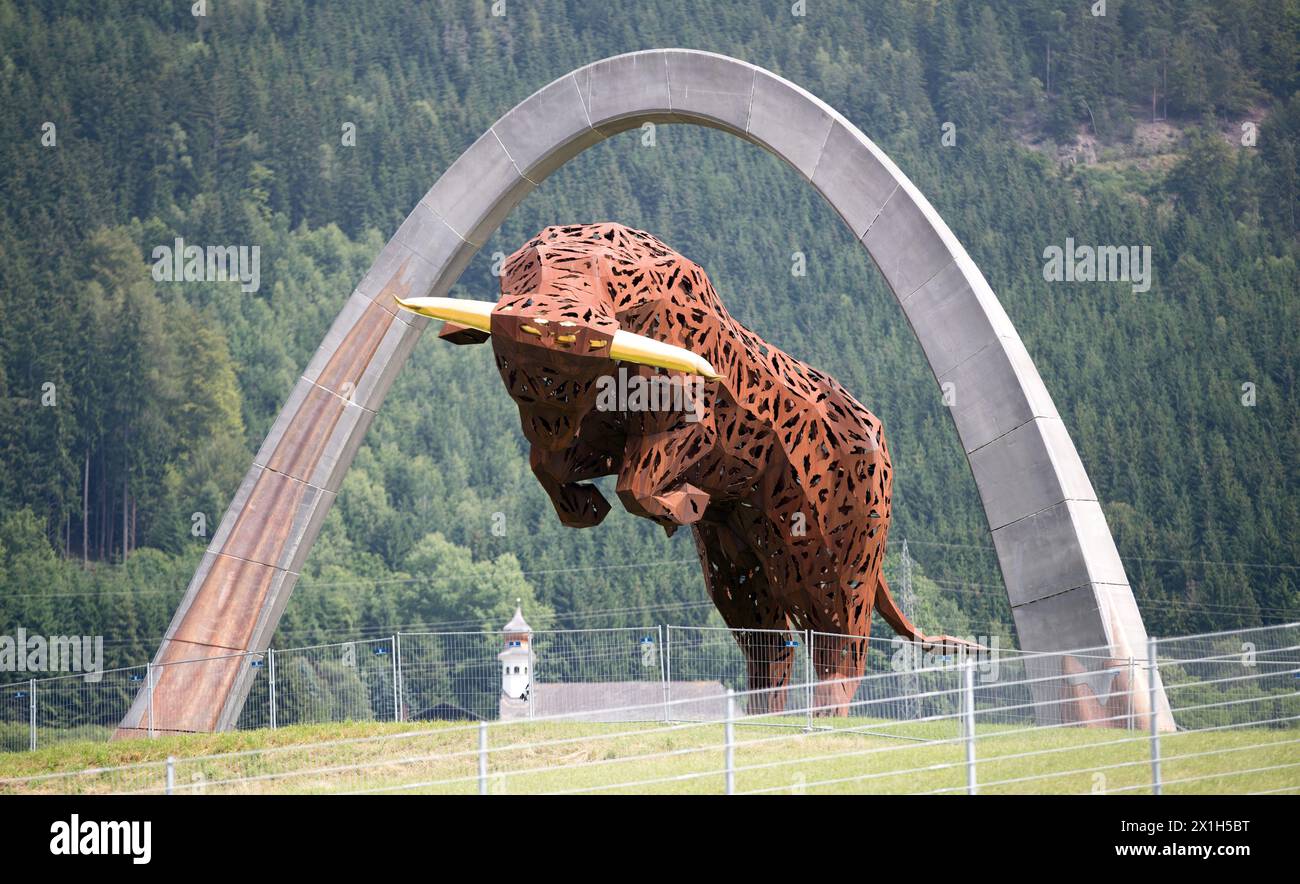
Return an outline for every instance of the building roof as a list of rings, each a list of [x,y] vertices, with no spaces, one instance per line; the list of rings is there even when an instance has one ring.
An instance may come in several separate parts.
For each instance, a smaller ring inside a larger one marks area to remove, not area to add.
[[[606,722],[660,720],[664,718],[664,684],[657,680],[639,681],[552,683],[532,683],[532,713],[535,717],[571,715],[573,720]],[[669,699],[673,701],[671,717],[689,719],[721,719],[725,716],[726,702],[725,688],[719,681],[673,681],[668,684]],[[529,717],[529,701],[503,697],[500,702],[500,719],[517,720]]]
[[[512,618],[503,628],[503,633],[532,633],[531,628],[524,618],[522,614],[521,606],[517,605],[516,611]]]

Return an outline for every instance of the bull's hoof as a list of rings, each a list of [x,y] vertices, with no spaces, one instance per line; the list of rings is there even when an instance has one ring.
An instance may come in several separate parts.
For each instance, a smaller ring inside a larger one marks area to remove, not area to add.
[[[562,525],[572,528],[594,527],[602,522],[610,510],[610,505],[595,486],[587,484],[565,485],[563,492],[563,507],[556,507]]]
[[[690,525],[700,520],[708,506],[710,501],[710,495],[691,484],[685,483],[673,491],[654,496],[653,500],[664,515],[677,525]]]

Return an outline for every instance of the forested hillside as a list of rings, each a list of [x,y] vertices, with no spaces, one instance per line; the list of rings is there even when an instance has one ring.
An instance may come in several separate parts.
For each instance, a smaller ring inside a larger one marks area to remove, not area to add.
[[[770,68],[826,100],[873,138],[933,202],[980,266],[1022,335],[1089,469],[1152,633],[1169,634],[1276,622],[1300,615],[1299,268],[1300,0],[1108,0],[1102,16],[1085,0],[821,0],[737,3],[648,0],[613,3],[506,0],[502,17],[486,2],[215,0],[196,18],[188,2],[0,2],[0,632],[105,633],[110,664],[142,662],[152,652],[199,557],[272,419],[333,318],[390,234],[438,175],[504,111],[555,76],[610,54],[665,45],[718,51]],[[491,262],[549,223],[615,220],[651,231],[705,267],[733,313],[765,338],[838,378],[884,420],[897,472],[889,574],[904,536],[917,563],[921,626],[1008,634],[1009,610],[974,485],[933,377],[901,312],[851,233],[795,172],[755,147],[716,131],[662,125],[609,138],[563,168],[529,196],[475,260],[454,295],[495,298]],[[564,530],[527,467],[527,449],[485,348],[452,348],[428,334],[389,394],[309,559],[276,641],[297,644],[438,623],[497,627],[521,596],[534,624],[603,625],[704,621],[710,611],[688,533],[673,538],[617,509],[597,530]],[[235,282],[157,282],[150,273],[152,250],[182,237],[189,244],[259,246],[260,288],[246,292]],[[1045,282],[1044,249],[1075,243],[1151,246],[1152,284]]]

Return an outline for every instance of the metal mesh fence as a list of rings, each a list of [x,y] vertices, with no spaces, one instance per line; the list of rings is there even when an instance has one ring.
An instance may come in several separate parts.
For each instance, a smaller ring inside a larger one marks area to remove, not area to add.
[[[223,729],[224,710],[213,710],[205,700],[214,692],[226,693],[227,689],[243,690],[254,676],[250,663],[260,661],[261,655],[243,654],[226,654],[197,659],[152,664],[144,669],[142,678],[137,674],[139,685],[132,704],[121,725],[131,731],[153,735]]]
[[[219,730],[232,726],[238,729],[272,728],[285,725],[361,720],[394,720],[396,710],[394,644],[391,638],[258,653],[236,654],[150,665],[131,675],[140,681],[129,714],[116,718],[135,733],[184,733]],[[213,710],[204,699],[217,690],[232,697],[226,709]]]
[[[662,709],[648,706],[665,698],[665,662],[663,658],[661,628],[657,627],[543,631],[534,633],[532,639],[533,670],[527,710],[531,717],[572,714],[594,721],[633,720],[625,715],[613,716],[605,710],[636,707],[638,716],[663,720]],[[502,699],[502,718],[513,718],[508,704],[508,700]]]
[[[479,632],[445,632],[441,633],[402,633],[399,638],[401,657],[401,689],[404,721],[460,720],[492,720],[498,717],[502,685],[498,654],[502,649],[502,637],[499,633]]]
[[[1086,725],[1096,727],[1131,729],[1148,727],[1149,696],[1148,667],[1145,657],[1114,657],[1105,647],[1078,650],[1067,653],[1029,653],[1003,664],[1015,688],[988,691],[986,696],[997,701],[992,705],[1002,722],[1047,725]]]
[[[1300,710],[1296,705],[1296,629],[1292,626],[1161,641],[1158,668],[1164,675],[1179,729],[1156,727],[1142,699],[1152,686],[1147,663],[1091,652],[1007,655],[981,682],[979,659],[954,665],[873,672],[840,680],[822,678],[729,696],[722,680],[748,680],[749,662],[778,647],[769,636],[748,647],[732,639],[739,661],[702,630],[684,630],[663,662],[664,686],[681,684],[668,669],[722,673],[710,681],[715,693],[605,709],[596,723],[588,710],[510,720],[439,723],[407,732],[293,742],[282,746],[148,763],[0,779],[0,793],[168,792],[186,794],[316,792],[545,793],[640,792],[1192,792],[1300,792]],[[634,680],[627,647],[634,643],[633,664],[653,671],[653,634],[610,630],[584,641],[575,636],[537,645],[555,656],[557,683],[585,685],[589,672],[606,672],[629,683],[654,683],[653,678]],[[8,724],[21,725],[22,702],[21,685],[9,685],[3,707]],[[239,672],[205,660],[209,675],[161,674],[156,685],[195,683],[215,672]],[[741,725],[787,723],[792,709],[813,713],[812,726],[747,728]],[[250,698],[277,651],[262,668],[241,657],[251,675]],[[299,657],[333,663],[340,645]],[[810,708],[804,699],[819,692],[831,702]],[[1092,704],[1115,714],[1088,718]]]
[[[269,726],[273,712],[275,726],[347,721],[397,721],[398,682],[395,638],[386,638],[273,651],[269,661],[273,675],[264,689],[267,713],[264,719],[255,718],[247,723],[252,727]],[[251,715],[246,703],[244,716]]]
[[[1157,643],[1160,670],[1173,717],[1181,729],[1239,725],[1248,721],[1271,720],[1276,727],[1290,726],[1300,714],[1300,624],[1162,640]]]
[[[275,726],[273,703],[275,699],[271,685],[273,674],[272,652],[266,654],[247,655],[241,664],[247,671],[244,677],[248,683],[246,698],[235,727],[240,730],[248,730],[266,728]]]
[[[974,666],[975,713],[982,724],[1011,725],[1089,724],[1112,727],[1145,727],[1145,661],[1112,658],[1106,649],[1084,649],[1063,653],[1038,653],[987,647],[942,651],[894,638],[885,644],[848,636],[812,632],[814,672],[819,685],[814,694],[814,707],[821,716],[846,716],[850,711],[878,722],[920,721],[957,714],[962,686],[961,673],[968,664]]]
[[[722,688],[747,693],[745,712],[751,715],[765,715],[770,723],[778,723],[781,718],[808,721],[813,701],[812,675],[806,633],[793,630],[733,630],[721,627],[692,627],[668,626],[667,630],[668,656],[666,667],[666,694],[669,701],[689,700],[693,696],[702,696],[697,702],[674,703],[671,714],[682,720],[719,719],[718,697]]]
[[[8,684],[0,689],[0,751],[6,752],[23,751],[31,748],[33,731],[31,723],[32,717],[31,698],[33,693],[31,681]]]
[[[408,633],[381,639],[160,664],[90,674],[21,681],[0,687],[0,751],[19,751],[63,741],[109,739],[122,721],[136,734],[260,728],[343,721],[506,721],[568,715],[592,721],[719,721],[727,688],[742,693],[747,723],[792,724],[808,729],[853,729],[917,740],[937,739],[932,722],[961,719],[964,664],[974,662],[973,716],[980,727],[1077,726],[1133,731],[1149,729],[1151,690],[1146,658],[1118,658],[1107,648],[1054,653],[1010,651],[943,655],[897,639],[861,638],[786,630],[734,630],[718,627],[655,627],[539,631],[503,665],[501,632]],[[1285,727],[1300,717],[1300,624],[1158,641],[1159,671],[1169,705],[1156,710],[1165,732],[1266,721]],[[231,708],[213,713],[203,701],[217,685],[236,684]],[[521,664],[523,679],[516,694],[503,690],[504,667]]]
[[[35,701],[35,741],[38,746],[80,740],[108,740],[123,718],[137,694],[146,686],[148,667],[140,666],[82,675],[74,675],[36,681],[34,689]]]
[[[114,767],[0,779],[0,794],[141,792],[182,794],[381,793],[499,794],[514,793],[955,793],[1300,792],[1300,727],[1250,713],[1227,725],[1210,725],[1173,732],[1089,728],[1060,714],[1061,724],[988,725],[976,716],[976,666],[933,670],[955,687],[922,692],[912,698],[929,703],[936,695],[954,702],[955,711],[909,720],[892,720],[875,708],[898,698],[888,686],[909,672],[868,673],[861,680],[845,715],[811,729],[739,729],[773,714],[750,715],[753,694],[780,694],[784,689],[719,696],[721,716],[689,721],[676,707],[697,703],[695,698],[670,702],[667,722],[644,721],[665,703],[651,704],[652,710],[622,709],[630,718],[593,725],[582,713],[513,721],[449,723],[408,732],[309,742]],[[1191,672],[1216,662],[1218,647],[1211,654],[1179,660]],[[988,683],[1004,689],[1034,682],[1006,677]],[[1255,670],[1242,680],[1263,681],[1271,674]],[[1050,702],[1068,706],[1076,698],[1065,693]]]
[[[810,636],[814,675],[817,682],[814,699],[818,716],[828,718],[853,718],[858,726],[875,727],[889,723],[912,722],[953,714],[957,708],[956,691],[960,684],[957,658],[925,654],[914,644],[900,641],[886,645],[860,638],[813,632]],[[891,728],[890,732],[901,733],[900,728]]]
[[[503,663],[498,659],[503,649],[502,634],[486,632],[404,633],[399,636],[401,657],[401,689],[406,720],[483,720],[526,718],[563,712],[595,712],[662,697],[663,667],[661,627],[540,631],[531,633],[530,642],[520,642],[521,659]],[[520,668],[521,687],[516,694],[503,693],[503,665]]]

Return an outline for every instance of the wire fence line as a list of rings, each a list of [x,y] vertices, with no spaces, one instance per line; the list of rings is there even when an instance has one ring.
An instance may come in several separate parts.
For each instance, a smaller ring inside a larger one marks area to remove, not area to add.
[[[1105,647],[1055,653],[924,654],[903,642],[786,630],[768,631],[676,626],[533,632],[526,652],[527,688],[516,698],[503,691],[503,635],[495,632],[424,633],[114,670],[91,682],[82,675],[22,682],[0,687],[0,733],[6,749],[23,750],[63,740],[109,738],[130,707],[144,705],[136,724],[152,736],[175,731],[152,707],[172,708],[216,677],[245,677],[248,688],[239,729],[341,721],[409,721],[411,732],[0,782],[4,791],[137,791],[208,792],[309,791],[484,792],[727,791],[877,790],[938,792],[1034,788],[1106,792],[1196,788],[1289,791],[1294,783],[1300,682],[1300,623],[1153,641],[1151,659],[1115,659]],[[1249,762],[1228,771],[1219,763],[1240,758]],[[1268,739],[1239,740],[1245,731]]]
[[[723,681],[740,688],[746,684],[744,655],[758,646],[752,634],[718,629],[709,645],[686,640],[680,627],[532,630],[527,690],[514,699],[502,696],[502,633],[486,631],[402,632],[393,636],[147,664],[94,673],[28,679],[0,686],[0,751],[25,751],[61,742],[112,739],[122,725],[133,735],[148,736],[231,728],[243,730],[346,721],[484,720],[586,710],[593,713],[673,696],[710,694]],[[238,682],[234,709],[221,711],[221,719],[205,718],[202,701],[214,686]],[[669,682],[669,640],[676,639],[678,668],[691,675]]]
[[[0,780],[0,793],[89,792],[208,794],[291,792],[354,793],[437,792],[476,794],[504,793],[703,792],[754,793],[825,791],[917,792],[930,794],[1037,790],[1059,792],[1223,791],[1286,792],[1300,788],[1300,662],[1292,636],[1274,636],[1267,661],[1238,654],[1233,675],[1224,672],[1228,636],[1214,637],[1203,657],[1188,657],[1183,649],[1167,659],[1157,643],[1140,668],[1149,691],[1149,671],[1177,667],[1193,673],[1200,665],[1217,668],[1215,678],[1168,681],[1175,718],[1216,709],[1217,721],[1165,731],[1149,703],[1136,723],[1126,707],[1104,723],[1060,713],[1010,722],[1006,698],[1031,697],[1046,677],[1029,675],[980,685],[974,661],[962,662],[955,683],[919,692],[921,707],[941,710],[913,719],[891,719],[895,698],[861,690],[857,678],[833,680],[832,691],[817,691],[826,681],[737,690],[722,687],[718,715],[705,717],[695,697],[610,709],[610,719],[595,726],[583,712],[440,725],[404,732]],[[1074,706],[1078,698],[1065,691],[1051,700],[1029,700],[1035,709]],[[815,727],[772,727],[794,714],[810,714]],[[935,666],[915,673],[925,678],[953,672]],[[861,681],[886,683],[896,673],[876,673]]]
[[[815,706],[826,704],[842,659],[856,643],[866,646],[864,670],[896,672],[895,678],[842,682],[862,698],[890,702],[887,719],[914,719],[953,707],[952,693],[931,690],[953,681],[952,664],[924,674],[926,660],[901,641],[794,632],[694,627],[640,628],[534,632],[530,689],[513,706],[503,697],[497,652],[502,637],[490,632],[402,633],[392,637],[114,670],[94,677],[74,676],[29,681],[0,689],[0,731],[5,749],[26,749],[56,741],[110,736],[132,696],[135,730],[151,735],[185,730],[156,713],[155,706],[174,709],[216,676],[242,669],[248,692],[236,725],[243,729],[350,720],[488,720],[586,709],[593,714],[639,702],[662,689],[663,700],[701,698],[676,710],[683,717],[716,717],[720,684],[737,690],[799,682],[818,695],[785,714],[792,722]],[[1045,711],[1028,696],[1035,691],[1049,698],[1064,690],[1076,693],[1075,702],[1063,708],[1068,720],[1110,721],[1117,698],[1131,722],[1135,717],[1137,662],[1109,660],[1104,649],[1066,654],[998,653],[979,661],[981,695],[1001,691],[1008,723]],[[1200,669],[1248,658],[1266,667],[1278,653],[1293,654],[1296,645],[1267,646],[1288,627],[1269,628],[1172,640],[1183,655],[1227,641],[1225,652],[1196,660]],[[1264,648],[1242,638],[1265,637]]]

